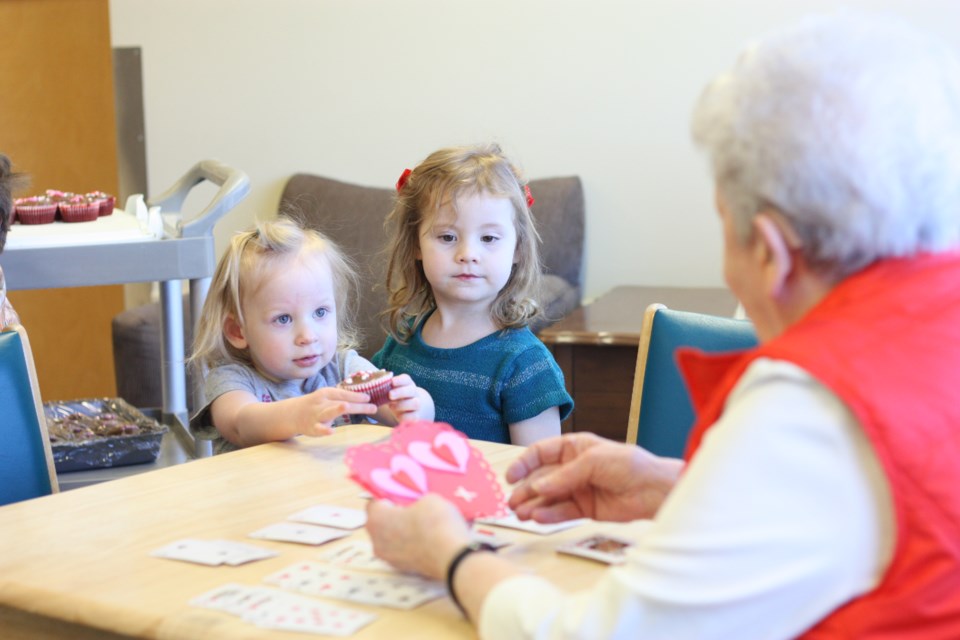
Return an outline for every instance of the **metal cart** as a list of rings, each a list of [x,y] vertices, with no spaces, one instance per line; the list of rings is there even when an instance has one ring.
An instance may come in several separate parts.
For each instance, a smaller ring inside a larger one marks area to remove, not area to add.
[[[245,173],[214,160],[204,160],[196,164],[165,192],[146,201],[147,207],[160,207],[163,231],[152,236],[147,233],[110,237],[110,233],[88,233],[99,225],[117,224],[107,217],[91,223],[57,223],[35,226],[30,233],[39,234],[35,246],[18,246],[8,238],[8,244],[0,258],[9,289],[16,290],[106,285],[157,281],[160,289],[161,315],[162,420],[197,458],[210,455],[210,442],[193,437],[188,426],[182,287],[184,282],[189,282],[189,299],[194,323],[199,316],[216,264],[213,231],[214,224],[249,193],[249,180]],[[180,211],[190,191],[205,181],[218,185],[219,189],[208,206],[190,220],[183,220]],[[88,225],[80,234],[78,224]]]

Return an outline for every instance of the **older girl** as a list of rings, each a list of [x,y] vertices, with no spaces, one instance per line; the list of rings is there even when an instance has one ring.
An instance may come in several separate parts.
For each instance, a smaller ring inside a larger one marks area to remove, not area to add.
[[[560,432],[560,423],[571,411],[574,403],[565,388],[562,372],[545,346],[526,326],[542,312],[536,300],[541,274],[538,250],[539,237],[529,207],[534,202],[520,175],[497,145],[444,148],[432,154],[412,171],[406,170],[397,185],[398,201],[387,222],[393,227],[387,278],[390,337],[372,360],[379,366],[413,375],[435,400],[437,419],[451,424],[472,438],[525,445]]]

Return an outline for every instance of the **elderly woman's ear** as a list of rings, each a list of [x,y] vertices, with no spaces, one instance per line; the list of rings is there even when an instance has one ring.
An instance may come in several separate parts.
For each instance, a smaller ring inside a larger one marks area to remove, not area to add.
[[[759,262],[762,270],[766,293],[775,299],[782,296],[797,265],[796,260],[799,254],[794,251],[799,248],[798,239],[794,230],[782,216],[771,211],[765,211],[756,215],[753,220],[755,239],[755,250],[759,252]]]

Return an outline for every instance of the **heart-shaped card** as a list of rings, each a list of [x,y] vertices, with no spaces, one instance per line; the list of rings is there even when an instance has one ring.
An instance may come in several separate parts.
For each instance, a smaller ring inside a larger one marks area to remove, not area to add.
[[[389,440],[375,444],[365,444],[350,448],[346,453],[345,460],[353,479],[376,497],[402,505],[410,504],[429,493],[440,495],[455,505],[467,519],[502,515],[506,512],[504,495],[501,486],[486,460],[478,450],[472,446],[466,436],[445,423],[418,421],[402,423],[394,429]]]

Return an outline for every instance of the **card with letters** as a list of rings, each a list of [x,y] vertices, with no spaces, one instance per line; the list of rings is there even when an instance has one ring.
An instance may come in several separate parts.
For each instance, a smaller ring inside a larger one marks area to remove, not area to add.
[[[485,516],[497,516],[506,513],[504,494],[498,479],[479,450],[472,446],[464,434],[455,430],[448,424],[419,421],[402,423],[394,429],[389,439],[378,443],[359,445],[348,450],[345,459],[352,478],[377,498],[389,500],[400,505],[410,504],[429,493],[441,495],[455,505],[466,518],[471,520]]]

